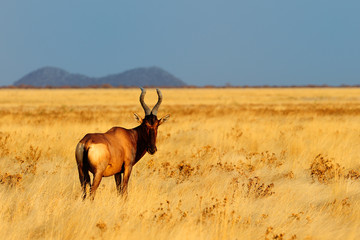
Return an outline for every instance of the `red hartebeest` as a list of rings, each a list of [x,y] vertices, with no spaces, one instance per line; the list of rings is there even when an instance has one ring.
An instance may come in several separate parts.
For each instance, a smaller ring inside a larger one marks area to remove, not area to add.
[[[145,104],[144,99],[146,92],[142,87],[141,89],[140,102],[145,112],[145,118],[141,119],[138,115],[134,113],[136,120],[141,124],[133,129],[127,129],[120,127],[113,127],[105,133],[91,133],[84,136],[77,145],[75,153],[81,185],[83,189],[83,198],[86,198],[86,184],[90,185],[90,194],[93,198],[102,178],[114,175],[117,189],[119,193],[126,193],[129,179],[133,166],[143,157],[146,152],[152,155],[157,151],[156,144],[156,139],[158,126],[165,122],[169,118],[169,114],[159,120],[157,117],[157,112],[162,100],[161,90],[157,89],[158,101],[152,110]],[[93,173],[93,182],[91,186],[89,172]],[[121,185],[122,180],[121,175],[123,173],[123,185]]]

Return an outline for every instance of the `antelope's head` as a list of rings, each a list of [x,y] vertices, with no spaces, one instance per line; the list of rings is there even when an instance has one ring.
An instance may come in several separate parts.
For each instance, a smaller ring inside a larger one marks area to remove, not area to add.
[[[143,119],[138,115],[134,112],[135,118],[141,125],[142,131],[145,138],[146,151],[150,154],[153,155],[157,150],[156,143],[157,131],[159,126],[163,123],[167,121],[170,116],[169,114],[164,117],[160,119],[157,118],[157,113],[160,105],[162,101],[162,94],[160,90],[156,88],[158,96],[158,101],[152,110],[145,104],[144,99],[146,92],[142,87],[141,89],[140,102],[144,110],[145,114],[145,118]]]

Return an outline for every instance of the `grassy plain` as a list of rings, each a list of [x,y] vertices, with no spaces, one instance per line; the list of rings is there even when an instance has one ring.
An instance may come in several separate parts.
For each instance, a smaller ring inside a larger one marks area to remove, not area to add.
[[[143,111],[139,103],[140,89],[79,89],[57,90],[0,90],[0,235],[10,239],[235,239],[360,239],[360,89],[300,89],[162,89],[164,99],[158,113],[159,117],[169,113],[171,117],[167,123],[159,127],[157,146],[159,151],[153,156],[147,155],[134,167],[129,186],[129,194],[127,200],[116,195],[114,177],[103,178],[94,201],[82,201],[74,152],[77,143],[87,132],[105,132],[113,126],[135,127],[136,123],[132,116],[133,111],[143,115]],[[151,106],[157,101],[155,90],[148,89],[145,101]]]

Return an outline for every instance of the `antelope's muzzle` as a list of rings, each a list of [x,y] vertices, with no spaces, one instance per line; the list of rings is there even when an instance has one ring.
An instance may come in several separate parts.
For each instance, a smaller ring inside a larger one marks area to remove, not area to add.
[[[155,146],[153,147],[148,147],[147,152],[152,155],[156,153],[157,149],[157,147]]]

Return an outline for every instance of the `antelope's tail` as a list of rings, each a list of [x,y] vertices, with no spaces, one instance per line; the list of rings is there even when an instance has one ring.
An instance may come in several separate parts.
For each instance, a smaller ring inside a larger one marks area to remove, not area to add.
[[[85,145],[81,142],[79,142],[76,147],[75,154],[76,159],[78,167],[80,168],[80,167],[82,168],[84,164],[84,159]]]
[[[85,144],[81,142],[79,142],[76,147],[75,154],[78,170],[80,183],[83,190],[83,196],[82,194],[83,200],[86,198],[87,192],[87,185],[91,186],[90,185],[90,178],[88,170],[87,155],[87,151],[85,147]]]

